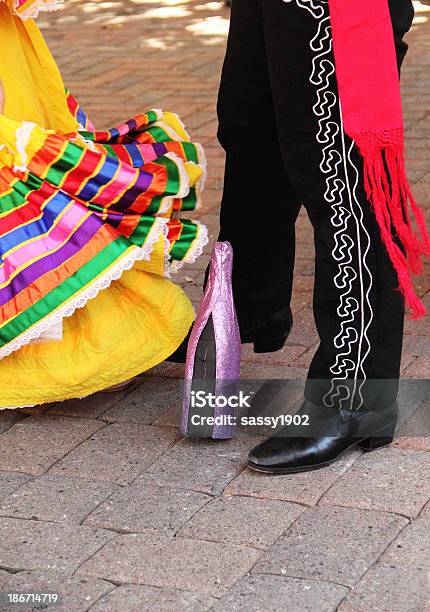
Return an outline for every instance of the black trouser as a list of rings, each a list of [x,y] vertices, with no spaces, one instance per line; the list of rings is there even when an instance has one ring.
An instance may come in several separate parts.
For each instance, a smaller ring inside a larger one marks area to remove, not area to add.
[[[233,0],[230,31],[218,103],[219,139],[227,154],[224,193],[222,202],[220,240],[230,240],[235,254],[233,288],[239,317],[268,314],[288,307],[291,299],[295,249],[295,221],[303,203],[314,229],[316,258],[315,265],[314,313],[320,344],[311,364],[306,393],[308,398],[323,405],[339,404],[353,408],[363,406],[362,381],[379,379],[398,380],[403,333],[404,303],[397,289],[398,280],[381,240],[378,226],[364,192],[362,177],[362,162],[354,145],[343,130],[331,44],[331,33],[328,4],[320,0]],[[411,0],[392,0],[391,7],[400,64],[407,49],[401,38],[411,25],[413,10]],[[384,401],[392,401],[397,393],[394,388],[390,396],[383,391]]]

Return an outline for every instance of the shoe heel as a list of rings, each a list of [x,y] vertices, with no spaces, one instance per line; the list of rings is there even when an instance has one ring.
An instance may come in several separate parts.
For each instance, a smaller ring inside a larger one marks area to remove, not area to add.
[[[285,336],[272,340],[263,340],[254,342],[254,353],[265,353],[274,352],[282,349],[284,346],[288,337],[289,336]]]
[[[379,435],[371,436],[361,441],[358,445],[359,447],[368,452],[391,445],[393,441],[394,437],[395,425],[391,425],[376,433]]]

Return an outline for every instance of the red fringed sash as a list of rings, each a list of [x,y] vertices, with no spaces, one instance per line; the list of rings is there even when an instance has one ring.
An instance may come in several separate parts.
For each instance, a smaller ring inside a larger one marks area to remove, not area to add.
[[[345,131],[356,143],[364,161],[364,177],[366,193],[374,211],[380,229],[381,235],[399,279],[399,287],[414,319],[426,315],[426,309],[414,289],[410,274],[421,273],[424,256],[430,256],[430,239],[426,229],[424,215],[411,194],[406,175],[404,160],[404,136],[401,97],[392,27],[387,0],[329,0],[337,78]],[[399,239],[393,240],[393,227]],[[411,225],[415,219],[416,229]]]

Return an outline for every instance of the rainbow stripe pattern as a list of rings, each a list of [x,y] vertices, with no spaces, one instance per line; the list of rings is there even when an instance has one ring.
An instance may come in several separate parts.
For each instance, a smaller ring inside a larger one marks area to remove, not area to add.
[[[174,115],[154,109],[107,131],[97,133],[72,96],[68,95],[69,109],[83,127],[79,132],[64,135],[29,124],[15,124],[16,147],[4,143],[0,154],[0,358],[32,341],[63,317],[69,315],[79,306],[140,259],[150,260],[154,245],[164,241],[165,273],[195,259],[207,241],[206,228],[197,222],[177,218],[178,211],[198,208],[205,172],[205,160],[202,147],[190,141],[179,119]]]

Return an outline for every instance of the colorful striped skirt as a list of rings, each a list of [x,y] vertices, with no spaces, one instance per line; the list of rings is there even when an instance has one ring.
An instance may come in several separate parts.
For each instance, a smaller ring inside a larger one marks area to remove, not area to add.
[[[0,113],[0,407],[31,405],[84,396],[127,379],[159,363],[175,350],[186,335],[193,319],[193,310],[187,296],[167,278],[185,263],[193,263],[208,240],[206,228],[197,222],[180,218],[180,214],[198,209],[205,176],[205,158],[201,145],[192,143],[177,115],[153,109],[107,131],[97,132],[72,96],[64,94],[70,119],[79,127],[68,133],[46,128],[32,121],[20,120]],[[6,103],[8,99],[8,89],[3,85]]]

